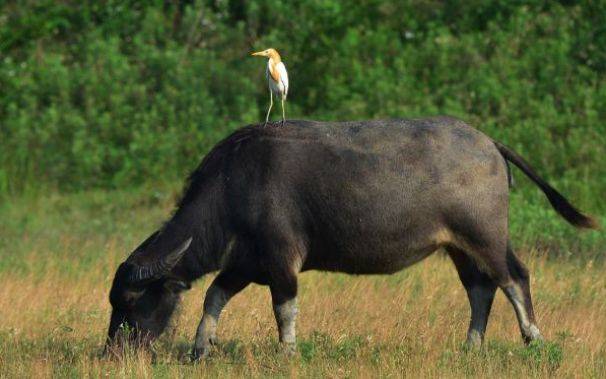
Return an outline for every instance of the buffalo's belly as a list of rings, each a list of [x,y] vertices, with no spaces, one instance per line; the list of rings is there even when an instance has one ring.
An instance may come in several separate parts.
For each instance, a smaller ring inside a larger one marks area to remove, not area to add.
[[[391,274],[402,270],[416,263],[432,254],[436,250],[431,249],[420,252],[408,253],[400,253],[400,255],[391,255],[387,256],[383,255],[374,257],[362,256],[355,259],[336,260],[330,259],[305,262],[302,271],[313,270],[340,272],[350,274]]]
[[[397,239],[389,238],[374,238],[362,235],[329,243],[323,242],[311,247],[303,265],[303,270],[318,270],[340,272],[352,274],[390,274],[401,270],[416,263],[432,254],[439,248],[439,244],[431,238],[430,234],[419,236],[415,238],[402,232],[401,237]]]

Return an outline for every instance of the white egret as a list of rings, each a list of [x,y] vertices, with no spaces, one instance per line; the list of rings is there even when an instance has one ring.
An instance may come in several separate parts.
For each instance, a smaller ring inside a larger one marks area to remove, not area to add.
[[[274,48],[270,48],[263,51],[252,53],[253,56],[258,56],[269,57],[266,71],[266,75],[270,92],[270,105],[268,109],[264,126],[267,125],[269,117],[273,104],[273,96],[274,94],[281,99],[282,111],[282,126],[285,121],[285,110],[284,105],[288,92],[289,83],[286,68],[278,52]]]

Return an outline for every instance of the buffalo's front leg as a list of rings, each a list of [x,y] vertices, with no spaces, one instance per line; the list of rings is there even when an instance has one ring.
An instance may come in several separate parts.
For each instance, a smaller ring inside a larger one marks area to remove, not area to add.
[[[279,331],[279,339],[283,346],[286,353],[292,355],[296,350],[296,332],[295,328],[296,324],[296,316],[298,312],[296,297],[279,304],[273,303],[273,309]]]
[[[295,331],[296,318],[298,311],[296,293],[297,295],[297,282],[296,278],[293,274],[292,277],[278,283],[275,283],[270,286],[272,297],[273,308],[278,328],[280,342],[283,346],[285,353],[292,356],[296,351],[296,329]]]
[[[262,263],[268,272],[268,283],[271,292],[273,309],[279,332],[279,339],[287,356],[296,353],[296,334],[295,325],[297,313],[297,300],[298,284],[297,275],[303,266],[306,246],[284,220],[280,217],[272,218],[270,211],[269,223],[265,229],[268,234],[261,244],[261,249],[266,253]]]
[[[203,308],[203,316],[197,329],[194,347],[192,353],[192,359],[195,360],[208,356],[211,348],[216,342],[216,330],[221,311],[232,297],[246,287],[250,282],[240,277],[234,273],[222,272],[215,279],[207,291]]]

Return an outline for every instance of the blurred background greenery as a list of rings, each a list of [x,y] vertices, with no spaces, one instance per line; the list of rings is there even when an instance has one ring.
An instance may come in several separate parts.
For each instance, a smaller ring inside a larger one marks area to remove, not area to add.
[[[457,1],[409,0],[320,1],[234,0],[94,1],[2,1],[0,16],[0,200],[4,209],[4,232],[21,230],[17,220],[6,220],[29,208],[7,208],[21,197],[37,198],[47,193],[69,194],[96,191],[127,191],[131,188],[151,188],[162,183],[180,183],[215,143],[233,129],[262,120],[269,101],[264,77],[265,63],[249,57],[249,52],[273,46],[280,51],[289,71],[291,86],[287,108],[287,117],[326,120],[344,120],[413,117],[448,114],[460,117],[491,136],[515,148],[573,202],[604,221],[606,180],[606,0],[556,1],[479,0]],[[512,233],[517,244],[545,246],[559,255],[603,256],[605,236],[597,231],[580,235],[556,216],[539,191],[516,171],[516,186],[512,195]],[[80,195],[72,203],[84,205]]]

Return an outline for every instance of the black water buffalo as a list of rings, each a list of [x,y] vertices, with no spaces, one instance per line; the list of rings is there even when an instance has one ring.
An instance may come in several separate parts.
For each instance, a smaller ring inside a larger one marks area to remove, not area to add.
[[[419,261],[442,247],[450,255],[467,293],[471,308],[471,320],[466,341],[474,345],[481,344],[496,289],[501,287],[515,310],[525,342],[541,338],[532,307],[528,271],[515,255],[508,237],[509,161],[521,169],[545,194],[555,210],[576,227],[597,228],[596,222],[578,211],[513,151],[457,119],[439,117],[423,119],[332,123],[290,120],[283,126],[248,126],[237,131],[215,146],[189,178],[189,184],[172,217],[136,249],[117,269],[110,294],[112,309],[108,340],[113,342],[124,325],[135,331],[128,336],[149,342],[165,329],[182,291],[190,288],[190,283],[207,273],[219,271],[205,297],[203,317],[197,329],[193,357],[205,356],[216,339],[215,331],[221,311],[229,299],[252,282],[269,286],[280,338],[287,351],[294,351],[297,284],[297,273],[308,270],[338,271],[353,274],[392,274]]]

